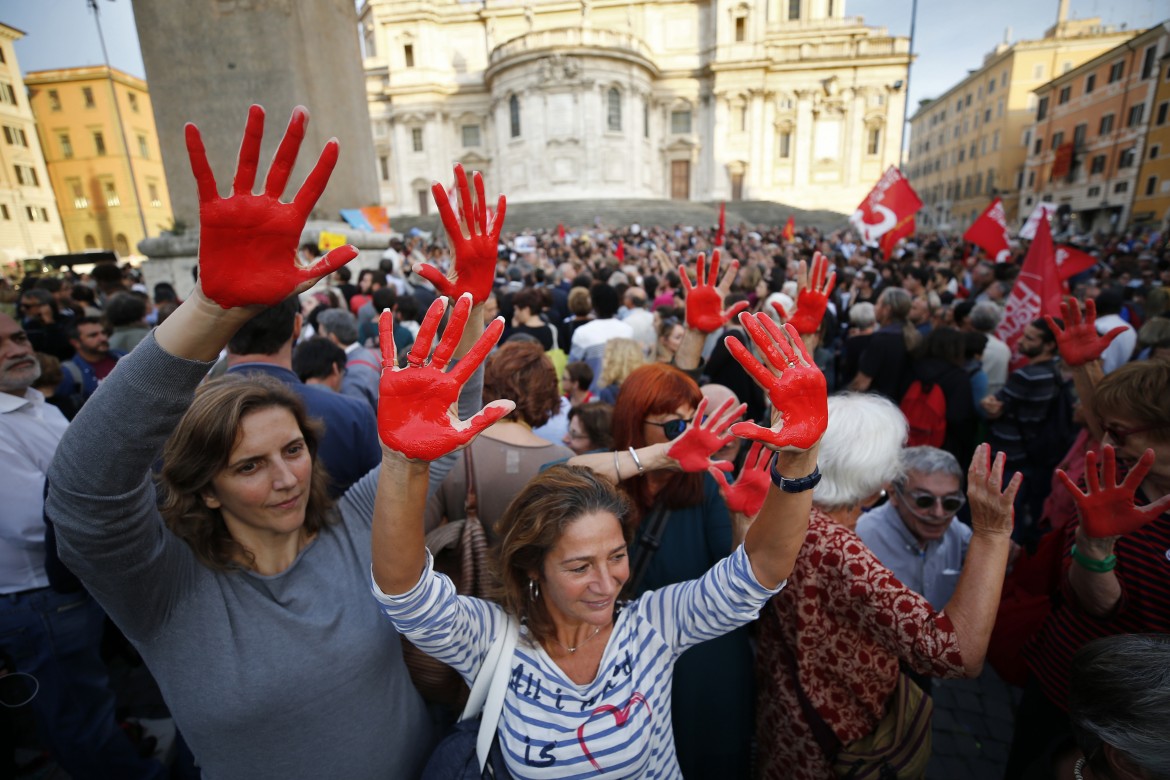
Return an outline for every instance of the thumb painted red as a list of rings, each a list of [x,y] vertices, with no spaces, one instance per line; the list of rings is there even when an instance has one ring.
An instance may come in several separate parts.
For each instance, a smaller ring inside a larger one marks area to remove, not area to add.
[[[357,256],[357,249],[348,245],[334,249],[307,268],[297,262],[297,250],[306,221],[324,189],[338,158],[338,142],[331,138],[291,203],[280,202],[304,137],[309,114],[304,107],[296,107],[274,157],[261,195],[253,194],[264,127],[264,110],[256,104],[250,108],[239,156],[231,197],[220,197],[200,134],[194,123],[185,125],[186,146],[198,191],[200,220],[199,253],[199,283],[204,295],[226,309],[255,305],[275,306],[299,288],[325,276]]]
[[[767,360],[769,365],[762,364],[735,336],[728,336],[725,342],[730,352],[768,395],[781,420],[778,427],[766,428],[750,422],[737,423],[730,428],[733,435],[762,442],[773,448],[793,447],[799,449],[807,449],[814,445],[824,433],[828,421],[826,380],[807,352],[795,328],[790,323],[780,328],[764,312],[753,315],[740,314],[740,322]]]
[[[449,371],[445,370],[460,341],[472,307],[471,294],[464,294],[458,300],[438,345],[431,354],[434,337],[447,305],[446,299],[438,298],[428,310],[415,343],[408,356],[408,367],[398,368],[393,335],[393,314],[388,310],[382,312],[379,322],[380,340],[383,361],[378,409],[379,434],[384,445],[413,460],[433,461],[466,445],[482,431],[514,409],[514,402],[507,400],[494,401],[469,420],[461,421],[455,411],[460,390],[499,340],[504,325],[502,317],[493,320],[463,359]]]
[[[727,310],[723,310],[723,302],[730,289],[739,267],[739,262],[733,259],[725,272],[722,282],[717,286],[721,250],[716,249],[712,252],[709,269],[706,260],[706,255],[702,253],[698,254],[696,273],[697,283],[693,285],[685,269],[680,269],[681,280],[687,292],[685,301],[687,322],[688,326],[704,333],[709,333],[719,330],[734,316],[748,307],[748,302],[744,301],[736,304]]]
[[[461,205],[459,218],[455,214],[446,190],[440,182],[432,184],[432,194],[448,237],[453,258],[450,279],[432,265],[424,263],[416,264],[413,270],[432,284],[440,294],[453,299],[469,292],[475,304],[483,303],[492,292],[498,252],[499,237],[505,219],[506,199],[504,195],[499,196],[496,210],[489,225],[482,174],[473,171],[476,200],[473,205],[466,172],[462,164],[455,164],[454,172]]]
[[[1134,503],[1137,490],[1153,465],[1155,458],[1154,450],[1147,449],[1122,482],[1117,481],[1116,456],[1113,446],[1106,445],[1103,450],[1102,470],[1099,474],[1096,452],[1090,451],[1086,456],[1085,482],[1087,490],[1083,492],[1063,470],[1057,470],[1057,474],[1076,502],[1081,526],[1090,538],[1107,538],[1127,535],[1150,523],[1170,507],[1170,496],[1165,496],[1154,502],[1139,508]]]

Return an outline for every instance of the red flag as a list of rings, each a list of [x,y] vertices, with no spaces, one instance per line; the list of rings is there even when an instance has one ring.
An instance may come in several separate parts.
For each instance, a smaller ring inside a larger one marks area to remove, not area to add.
[[[1055,255],[1055,260],[1058,271],[1058,275],[1061,280],[1066,280],[1095,266],[1099,260],[1094,256],[1066,245],[1057,245]]]
[[[997,262],[1005,262],[1010,259],[1011,254],[1004,210],[1001,199],[997,197],[991,203],[973,223],[963,235],[963,240],[976,244]]]
[[[902,224],[905,219],[914,215],[923,204],[906,179],[896,167],[891,166],[883,175],[849,220],[859,233],[863,242],[870,246],[878,247],[881,236]]]
[[[624,261],[625,257],[624,241],[621,240],[620,239],[615,253],[616,258],[620,261]]]
[[[1043,215],[1018,277],[1007,302],[1004,316],[995,334],[1014,349],[1026,326],[1043,315],[1060,316],[1061,285],[1056,264],[1056,256],[1047,216]]]
[[[903,238],[913,235],[916,228],[915,217],[912,215],[907,217],[894,228],[888,231],[881,236],[880,243],[881,252],[886,259],[890,258],[899,241]]]
[[[563,243],[565,239],[565,228],[563,223],[558,223],[557,229],[559,241]]]
[[[723,247],[725,231],[725,201],[720,203],[720,207],[718,225],[716,236],[713,244],[718,247]]]
[[[795,223],[794,216],[790,215],[786,223],[782,232],[782,238],[786,241],[792,242],[795,238]]]

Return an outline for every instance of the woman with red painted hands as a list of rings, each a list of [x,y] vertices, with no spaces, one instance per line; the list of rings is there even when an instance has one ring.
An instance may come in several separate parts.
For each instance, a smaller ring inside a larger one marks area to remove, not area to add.
[[[321,432],[295,393],[277,381],[229,376],[200,385],[224,345],[253,315],[309,287],[357,254],[353,246],[336,249],[309,267],[298,265],[295,255],[303,227],[337,160],[337,141],[331,140],[291,204],[280,201],[304,134],[307,111],[295,108],[261,194],[253,194],[263,131],[264,111],[255,105],[249,114],[232,193],[221,199],[196,127],[187,125],[187,143],[200,198],[199,285],[177,310],[118,365],[62,439],[51,471],[47,510],[56,524],[60,557],[82,580],[144,657],[205,778],[417,778],[433,739],[428,714],[403,665],[399,637],[371,606],[368,599],[369,541],[378,469],[353,485],[335,505],[328,495],[324,469],[316,455]],[[479,408],[479,383],[473,380],[461,400],[467,414]],[[150,470],[161,453],[164,464],[159,482],[161,512]],[[450,463],[437,462],[435,485]],[[469,375],[478,359],[457,364]],[[443,358],[451,361],[461,353],[452,346]]]
[[[385,614],[417,646],[456,668],[469,682],[476,677],[497,634],[517,622],[524,628],[508,664],[512,681],[505,693],[497,737],[508,771],[517,778],[681,777],[671,725],[671,676],[682,651],[747,624],[789,575],[805,532],[826,399],[823,377],[804,359],[790,331],[777,349],[794,358],[774,371],[811,392],[794,407],[778,404],[777,428],[754,431],[784,444],[772,470],[773,483],[743,544],[695,579],[647,591],[619,611],[618,598],[632,576],[627,533],[632,503],[612,485],[613,471],[558,464],[537,477],[517,496],[497,526],[497,565],[502,587],[498,603],[458,596],[449,579],[434,573],[424,544],[423,523],[428,475],[427,461],[466,443],[475,434],[449,412],[449,395],[462,378],[443,373],[443,360],[384,373],[380,417],[384,457],[373,531],[373,588]],[[680,411],[701,416],[684,426],[676,408],[646,427],[688,429],[686,434],[650,446],[677,468],[705,469],[726,440],[728,425],[738,414],[726,404],[702,422],[703,404],[697,400]],[[410,398],[416,409],[410,425],[392,415],[396,398]],[[486,354],[500,334],[499,324],[490,327],[473,350]],[[621,452],[617,469],[628,477],[640,468],[630,452]],[[505,414],[511,403],[499,400],[485,410],[489,418]],[[457,303],[449,330],[458,328],[467,299]],[[395,365],[391,352],[384,365]],[[430,388],[445,388],[439,397]]]

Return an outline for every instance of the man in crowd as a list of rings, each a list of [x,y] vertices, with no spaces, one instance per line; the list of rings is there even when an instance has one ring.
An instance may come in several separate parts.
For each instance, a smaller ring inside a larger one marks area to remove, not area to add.
[[[615,318],[619,305],[618,293],[606,283],[596,283],[591,290],[591,298],[595,319],[580,326],[573,332],[569,357],[570,362],[583,361],[589,364],[594,373],[594,389],[598,389],[597,384],[601,374],[601,368],[605,345],[611,338],[633,338],[633,330],[630,325]]]
[[[340,309],[328,309],[320,314],[317,319],[318,333],[344,350],[345,358],[340,386],[340,393],[367,401],[376,414],[379,392],[381,369],[381,358],[358,343],[358,323],[354,315]]]
[[[856,532],[882,563],[894,573],[902,583],[927,599],[935,609],[942,609],[954,592],[972,533],[972,528],[953,519],[966,500],[961,485],[962,467],[951,453],[932,447],[920,446],[905,449],[902,454],[901,475],[894,483],[890,501],[862,515],[857,524]]]
[[[655,346],[657,338],[654,321],[654,315],[648,310],[648,301],[645,291],[640,287],[629,287],[624,294],[623,301],[626,311],[622,321],[633,329],[633,338],[642,344],[645,354],[651,354]]]
[[[972,331],[983,334],[988,338],[983,354],[982,363],[983,369],[988,378],[988,393],[993,395],[999,392],[1006,382],[1011,355],[1011,349],[994,334],[1003,316],[1003,310],[993,302],[979,303],[972,309],[966,323]]]
[[[108,688],[108,674],[99,653],[105,614],[84,590],[62,594],[52,588],[45,565],[46,557],[43,497],[47,468],[69,423],[33,386],[41,372],[27,334],[13,318],[0,313],[0,499],[0,659],[0,678],[16,672],[5,684],[5,704],[12,706],[11,698],[28,699],[41,736],[57,762],[71,777],[161,778],[163,769],[154,760],[143,759],[114,721],[114,694]],[[12,747],[0,737],[0,775],[9,776]]]
[[[310,416],[325,422],[325,432],[318,453],[330,476],[332,495],[339,495],[380,462],[381,453],[374,412],[365,401],[336,393],[326,388],[303,383],[292,370],[293,346],[300,332],[302,320],[298,298],[294,295],[250,320],[228,343],[228,373],[261,373],[275,378],[287,385],[303,398]]]
[[[53,295],[47,290],[36,288],[23,290],[19,300],[19,305],[23,329],[29,337],[35,351],[50,354],[63,361],[69,359],[74,355],[75,349],[70,343],[67,329],[68,321],[61,320]]]
[[[57,391],[58,395],[71,397],[78,409],[96,390],[102,381],[113,371],[117,361],[127,353],[110,348],[110,335],[101,319],[96,317],[84,317],[74,320],[67,333],[76,353],[71,360],[62,363],[63,379]]]
[[[345,365],[346,359],[345,352],[337,344],[326,338],[318,336],[301,342],[294,349],[292,359],[292,367],[299,379],[307,385],[317,385],[325,387],[336,393],[342,393],[343,380],[346,373]]]
[[[1123,304],[1123,298],[1120,290],[1111,287],[1103,290],[1095,300],[1097,317],[1096,326],[1097,332],[1103,335],[1118,327],[1126,328],[1109,345],[1101,355],[1103,373],[1107,374],[1115,370],[1130,360],[1137,343],[1137,333],[1131,325],[1120,316]]]

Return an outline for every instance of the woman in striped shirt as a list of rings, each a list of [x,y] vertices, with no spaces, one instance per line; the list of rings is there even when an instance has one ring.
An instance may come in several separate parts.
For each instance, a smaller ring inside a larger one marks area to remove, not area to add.
[[[419,648],[457,669],[468,683],[474,680],[497,633],[512,619],[523,624],[522,636],[510,661],[511,677],[497,734],[508,769],[516,778],[680,777],[671,728],[671,681],[674,664],[683,650],[754,620],[763,604],[784,585],[806,532],[816,471],[817,446],[826,420],[824,380],[805,353],[794,330],[752,333],[768,342],[770,368],[755,364],[757,378],[808,390],[777,409],[772,429],[750,427],[751,435],[772,440],[778,450],[767,497],[742,546],[697,579],[649,591],[619,611],[617,599],[630,574],[623,524],[630,505],[610,484],[585,467],[554,466],[532,481],[514,500],[497,527],[501,598],[496,602],[457,596],[450,579],[435,573],[424,545],[423,524],[428,460],[466,443],[487,419],[505,414],[509,403],[496,401],[468,424],[449,415],[449,397],[471,371],[463,366],[444,374],[445,356],[459,339],[467,304],[461,299],[432,362],[384,374],[379,422],[384,445],[383,467],[374,512],[372,573],[375,593],[385,615]],[[725,406],[652,455],[689,470],[705,469],[728,438],[725,433],[738,411]],[[500,330],[493,325],[467,356],[471,366],[487,352]]]

